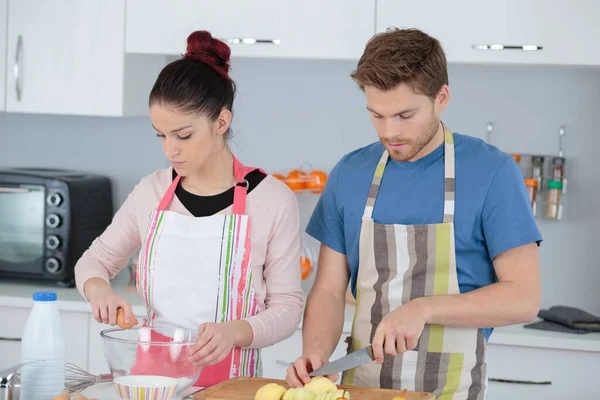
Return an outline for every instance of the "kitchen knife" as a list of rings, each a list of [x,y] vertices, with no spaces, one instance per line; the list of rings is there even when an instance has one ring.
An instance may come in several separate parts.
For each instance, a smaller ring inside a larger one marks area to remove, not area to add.
[[[310,377],[319,376],[324,376],[334,374],[354,368],[370,362],[374,360],[373,350],[371,345],[368,346],[349,354],[325,365],[309,374]]]

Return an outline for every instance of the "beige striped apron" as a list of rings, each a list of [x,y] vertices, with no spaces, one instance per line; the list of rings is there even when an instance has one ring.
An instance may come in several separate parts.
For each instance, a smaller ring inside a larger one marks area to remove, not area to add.
[[[360,234],[359,263],[356,292],[357,299],[349,350],[355,351],[372,342],[377,327],[385,315],[417,297],[453,294],[460,294],[456,266],[454,229],[454,145],[452,132],[444,127],[445,144],[444,148],[445,188],[443,223],[418,225],[378,224],[373,221],[372,216],[376,198],[388,158],[388,152],[384,151],[375,172],[363,216]],[[350,385],[432,392],[440,399],[484,399],[486,386],[485,339],[480,329],[433,325],[426,325],[416,349],[405,352],[395,357],[386,355],[382,365],[373,362],[346,372],[343,377],[344,384]]]

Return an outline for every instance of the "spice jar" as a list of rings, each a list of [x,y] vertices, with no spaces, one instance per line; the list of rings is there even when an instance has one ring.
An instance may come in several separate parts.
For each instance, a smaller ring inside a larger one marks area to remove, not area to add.
[[[534,216],[536,215],[536,197],[538,189],[538,182],[536,179],[530,178],[526,178],[525,181],[526,186],[529,196]]]
[[[532,159],[532,178],[536,179],[538,185],[536,186],[539,192],[542,188],[541,189],[544,161],[544,157],[542,156],[533,156]]]
[[[553,158],[552,179],[557,181],[561,181],[562,183],[564,176],[564,159],[560,157],[556,157],[554,158]]]
[[[562,186],[562,182],[558,180],[548,180],[548,188],[546,217],[552,219],[561,219],[562,213],[561,200]]]

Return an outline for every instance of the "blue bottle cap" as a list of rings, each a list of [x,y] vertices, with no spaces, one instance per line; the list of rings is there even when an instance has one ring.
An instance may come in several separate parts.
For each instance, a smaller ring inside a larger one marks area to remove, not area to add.
[[[46,302],[55,301],[57,300],[57,294],[54,292],[35,292],[33,295],[33,300],[36,301]]]

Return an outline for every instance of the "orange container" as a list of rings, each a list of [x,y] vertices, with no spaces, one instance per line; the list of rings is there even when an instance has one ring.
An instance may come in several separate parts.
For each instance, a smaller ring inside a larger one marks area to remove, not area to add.
[[[306,183],[306,173],[300,170],[291,170],[285,178],[285,182],[288,186],[291,189],[295,192],[299,192],[305,189]]]
[[[525,178],[525,182],[529,196],[532,206],[534,202],[535,204],[538,185],[538,181],[535,179],[529,178]]]
[[[300,259],[301,275],[301,279],[303,280],[307,279],[310,275],[312,271],[312,265],[311,261],[308,257],[302,256]]]
[[[313,193],[321,193],[325,186],[327,179],[327,175],[325,172],[318,170],[312,170],[306,178],[306,183],[305,187]]]

